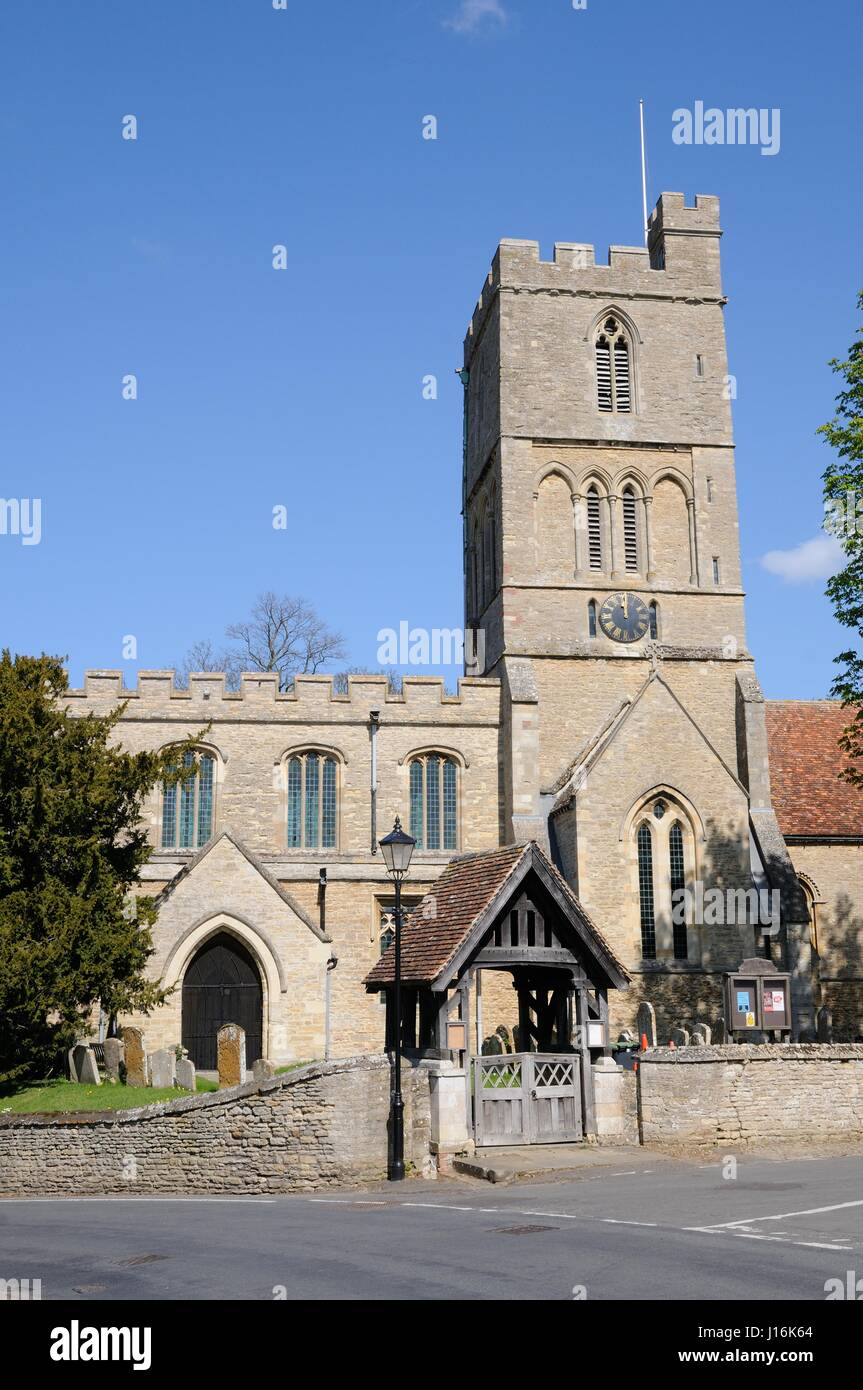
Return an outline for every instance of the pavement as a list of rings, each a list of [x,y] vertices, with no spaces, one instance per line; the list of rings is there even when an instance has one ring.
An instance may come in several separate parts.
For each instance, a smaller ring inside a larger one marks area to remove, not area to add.
[[[831,1280],[863,1282],[863,1170],[859,1157],[738,1158],[722,1155],[689,1161],[637,1151],[614,1151],[611,1161],[499,1187],[462,1179],[414,1180],[373,1189],[278,1197],[0,1199],[0,1278],[42,1279],[42,1300],[333,1300],[702,1300],[824,1300]]]

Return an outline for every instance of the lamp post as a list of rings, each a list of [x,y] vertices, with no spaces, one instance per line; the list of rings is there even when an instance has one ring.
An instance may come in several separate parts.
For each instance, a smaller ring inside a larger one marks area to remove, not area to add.
[[[401,1087],[402,1030],[401,967],[401,883],[409,868],[416,841],[404,831],[397,816],[392,833],[379,842],[387,871],[394,881],[395,891],[395,959],[394,986],[394,1059],[391,1104],[392,1154],[388,1170],[389,1181],[402,1181],[405,1175],[404,1156],[404,1104]]]

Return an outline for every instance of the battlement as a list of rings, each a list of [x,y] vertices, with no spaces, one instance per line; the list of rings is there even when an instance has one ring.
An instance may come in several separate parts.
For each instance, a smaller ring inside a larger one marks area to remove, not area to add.
[[[468,327],[464,345],[465,361],[469,362],[491,304],[500,290],[622,297],[678,295],[720,299],[718,239],[721,235],[718,196],[696,195],[694,206],[688,206],[682,193],[662,193],[648,221],[648,246],[611,245],[605,264],[597,262],[594,244],[556,242],[551,260],[542,260],[538,241],[502,238]]]
[[[460,677],[457,694],[448,694],[441,676],[404,676],[402,694],[391,693],[385,674],[350,675],[347,693],[335,693],[333,675],[298,675],[290,692],[280,691],[276,673],[247,673],[242,676],[240,691],[227,691],[225,673],[192,673],[186,690],[176,689],[174,670],[139,671],[135,688],[125,688],[121,670],[92,670],[85,673],[84,689],[69,689],[66,699],[73,711],[80,703],[107,708],[127,701],[137,714],[145,707],[153,712],[171,707],[171,714],[194,710],[194,718],[219,718],[218,712],[237,714],[242,709],[262,710],[265,706],[286,716],[344,709],[367,713],[368,709],[388,706],[393,714],[399,708],[410,710],[411,716],[445,706],[460,706],[474,714],[497,714],[500,684],[497,679],[485,677]]]

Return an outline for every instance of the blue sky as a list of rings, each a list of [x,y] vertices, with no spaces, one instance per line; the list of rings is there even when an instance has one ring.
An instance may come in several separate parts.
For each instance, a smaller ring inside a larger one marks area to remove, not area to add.
[[[175,0],[5,2],[0,23],[0,133],[6,199],[2,233],[1,496],[43,499],[41,544],[0,535],[0,644],[67,655],[75,684],[85,668],[171,666],[197,638],[220,639],[263,589],[305,594],[348,639],[350,665],[374,666],[380,627],[452,627],[461,624],[461,389],[454,375],[469,314],[501,236],[537,238],[547,256],[555,240],[634,244],[641,240],[637,98],[647,101],[650,205],[662,189],[721,196],[730,368],[739,381],[735,417],[749,639],[768,696],[822,696],[847,635],[833,623],[820,576],[789,583],[819,565],[795,549],[820,535],[820,476],[828,455],[814,431],[831,413],[836,383],[826,364],[853,340],[860,267],[859,5],[853,0],[819,3],[693,5],[690,0],[591,0],[580,11],[564,0],[338,0]],[[772,158],[751,147],[674,145],[671,112],[694,103],[781,109],[781,150]],[[423,400],[422,379],[433,373],[441,383],[437,401]],[[794,553],[771,574],[760,559],[774,551]],[[437,116],[439,139],[422,140],[422,118]],[[138,400],[122,399],[122,377],[136,374]],[[136,636],[139,660],[123,662],[123,637]],[[137,117],[138,140],[121,139],[122,118]],[[287,246],[287,270],[272,269],[273,245]],[[287,507],[287,529],[273,530],[272,510]]]

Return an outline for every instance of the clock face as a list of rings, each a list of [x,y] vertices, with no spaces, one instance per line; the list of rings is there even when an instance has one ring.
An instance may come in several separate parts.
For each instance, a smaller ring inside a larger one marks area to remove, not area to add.
[[[649,631],[649,615],[647,607],[640,597],[630,592],[623,591],[610,594],[602,605],[599,615],[599,624],[604,634],[616,642],[631,643],[638,641]]]

